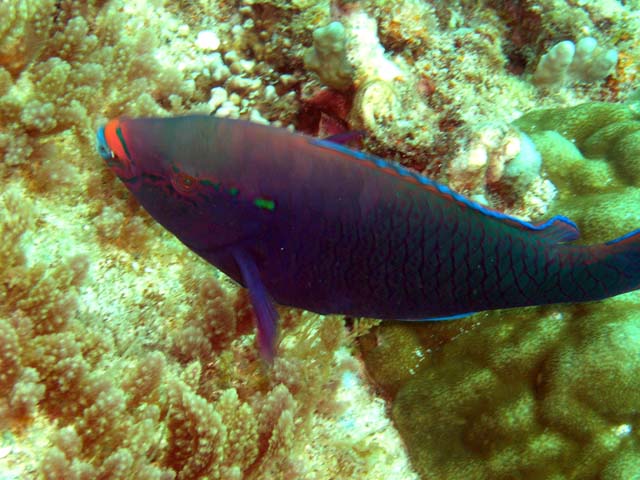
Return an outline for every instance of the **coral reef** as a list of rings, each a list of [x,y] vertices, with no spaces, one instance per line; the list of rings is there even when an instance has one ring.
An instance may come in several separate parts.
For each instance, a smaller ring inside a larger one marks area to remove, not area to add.
[[[637,292],[605,301],[581,305],[512,310],[475,315],[454,325],[384,325],[360,340],[363,356],[371,375],[391,401],[394,420],[407,444],[414,465],[423,478],[511,478],[518,475],[529,478],[625,478],[640,473],[637,409],[640,382],[632,372],[637,368],[639,324]],[[613,239],[639,227],[639,177],[634,173],[638,155],[636,132],[639,123],[635,104],[589,102],[574,106],[530,111],[513,123],[534,143],[528,147],[539,153],[544,170],[559,189],[558,199],[548,213],[568,215],[582,228],[582,242],[595,243]]]
[[[250,312],[246,296],[210,277],[207,267],[191,257],[194,267],[172,273],[183,279],[171,291],[181,299],[147,315],[138,306],[152,299],[162,304],[168,283],[165,274],[155,286],[150,279],[158,272],[136,270],[110,278],[121,288],[144,288],[141,292],[121,296],[117,309],[87,300],[105,294],[87,283],[87,270],[100,277],[99,255],[131,257],[117,245],[80,256],[30,265],[27,261],[29,229],[39,217],[36,204],[23,200],[25,192],[16,188],[2,195],[2,234],[13,241],[3,248],[2,302],[0,306],[0,357],[3,419],[20,436],[20,423],[41,415],[56,421],[60,429],[51,433],[51,444],[42,458],[41,473],[44,478],[175,478],[262,478],[306,477],[322,456],[316,448],[309,452],[308,442],[334,450],[337,416],[346,412],[339,398],[343,376],[357,379],[357,366],[344,351],[347,338],[342,321],[336,317],[320,320],[317,315],[285,314],[285,331],[292,330],[271,373],[263,371],[252,343]],[[371,458],[388,455],[366,438],[351,439],[346,426],[340,438],[340,461],[335,469],[347,469],[355,475],[377,477],[376,469],[352,452],[366,450]],[[172,253],[155,264],[171,269],[178,247],[166,237],[155,246]],[[94,324],[101,315],[118,326]],[[367,402],[371,397],[350,380],[350,391],[361,389]],[[164,331],[173,322],[176,333]]]
[[[412,327],[387,323],[359,342],[371,379],[392,403],[392,417],[404,438],[404,445],[386,416],[384,405],[363,379],[353,340],[369,331],[371,323],[359,320],[347,331],[343,319],[282,308],[281,356],[266,370],[256,353],[252,314],[246,294],[183,247],[141,210],[94,152],[94,129],[110,117],[206,112],[324,134],[347,129],[366,130],[364,148],[437,178],[489,205],[529,218],[548,213],[570,214],[580,225],[586,241],[602,241],[640,226],[634,207],[638,200],[637,110],[631,92],[637,82],[639,52],[637,2],[489,1],[480,2],[251,0],[235,2],[12,0],[0,3],[0,230],[0,469],[4,478],[84,479],[257,478],[418,478],[407,462],[406,446],[417,471],[425,478],[488,478],[520,476],[630,478],[639,472],[637,429],[637,295],[631,294],[600,304],[484,314],[460,322]],[[557,43],[593,37],[577,49],[613,64],[612,48],[619,60],[604,82],[605,65],[584,69],[583,82],[554,83],[552,90],[531,83]],[[329,34],[336,57],[322,59],[322,34]]]
[[[296,107],[294,81],[236,52],[246,34],[210,22],[215,16],[190,17],[190,9],[179,13],[153,4],[114,1],[76,2],[31,1],[2,3],[0,90],[0,173],[6,186],[0,195],[0,261],[0,417],[3,430],[0,461],[3,478],[157,478],[381,478],[391,469],[402,478],[414,478],[399,438],[363,381],[357,364],[349,353],[350,338],[341,319],[284,310],[282,354],[270,371],[264,368],[255,350],[251,311],[245,294],[187,251],[142,212],[97,157],[94,144],[95,126],[116,115],[162,115],[215,110],[267,121],[256,107],[259,101],[265,115],[288,124]],[[201,32],[213,32],[220,42],[204,41]],[[349,428],[355,422],[361,427],[356,435]]]

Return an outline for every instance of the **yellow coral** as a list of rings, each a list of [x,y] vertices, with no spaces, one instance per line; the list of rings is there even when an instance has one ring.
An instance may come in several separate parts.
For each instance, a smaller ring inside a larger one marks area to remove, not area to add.
[[[625,458],[628,466],[637,460],[637,406],[640,399],[640,384],[637,379],[639,353],[636,340],[640,335],[635,309],[638,301],[630,295],[609,300],[607,304],[594,304],[561,308],[540,308],[489,313],[478,317],[480,325],[473,330],[450,340],[431,354],[430,362],[405,380],[393,402],[393,418],[408,445],[414,463],[423,476],[434,475],[440,478],[501,478],[521,474],[538,478],[594,478],[604,471],[622,468],[619,459]],[[432,328],[403,326],[415,335],[424,335]],[[394,358],[407,354],[395,353]]]
[[[7,320],[0,321],[0,394],[4,397],[9,393],[15,384],[22,370],[21,359],[21,352],[17,334],[12,326]]]

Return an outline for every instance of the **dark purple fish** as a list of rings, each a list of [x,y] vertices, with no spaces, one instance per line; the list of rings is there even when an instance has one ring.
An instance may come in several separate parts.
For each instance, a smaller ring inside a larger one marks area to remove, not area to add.
[[[640,288],[640,230],[603,244],[586,246],[569,243],[579,237],[575,224],[562,216],[535,225],[500,213],[473,202],[446,187],[391,162],[326,141],[267,126],[208,116],[187,116],[174,118],[114,119],[98,132],[99,152],[147,211],[187,246],[248,289],[257,317],[259,342],[263,356],[269,360],[274,357],[278,317],[272,301],[324,314],[336,313],[385,319],[421,320],[451,318],[478,311],[522,306],[597,300]]]

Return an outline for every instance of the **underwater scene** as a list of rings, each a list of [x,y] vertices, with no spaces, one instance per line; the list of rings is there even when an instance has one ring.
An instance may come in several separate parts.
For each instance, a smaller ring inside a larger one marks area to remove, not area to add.
[[[640,0],[396,0],[0,0],[0,480],[184,479],[277,480],[640,479],[640,143]]]

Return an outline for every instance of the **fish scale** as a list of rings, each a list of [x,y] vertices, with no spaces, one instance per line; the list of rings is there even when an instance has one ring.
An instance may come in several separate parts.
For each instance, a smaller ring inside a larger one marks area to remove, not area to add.
[[[431,180],[391,162],[324,140],[320,140],[284,130],[242,121],[195,115],[170,118],[114,119],[98,131],[98,149],[111,169],[118,175],[144,208],[188,247],[248,289],[257,317],[259,346],[267,361],[275,356],[277,313],[271,301],[326,314],[333,313],[388,319],[408,320],[453,318],[475,311],[554,303],[592,301],[639,288],[640,280],[640,235],[638,230],[601,245],[584,246],[570,243],[579,236],[575,223],[560,216],[536,225],[484,207]]]

